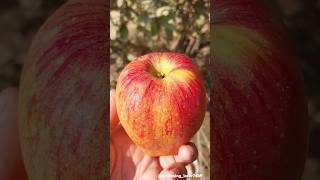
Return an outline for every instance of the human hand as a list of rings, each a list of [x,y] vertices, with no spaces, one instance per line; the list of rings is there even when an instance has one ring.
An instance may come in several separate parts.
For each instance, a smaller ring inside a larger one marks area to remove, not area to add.
[[[162,179],[158,176],[169,175],[179,175],[188,174],[185,166],[191,163],[196,159],[198,154],[197,149],[194,144],[190,143],[181,146],[177,155],[164,156],[156,157],[151,157],[141,151],[130,139],[124,130],[119,123],[119,121],[116,110],[115,101],[115,91],[111,89],[110,94],[110,174],[112,180],[155,180]],[[178,179],[173,177],[171,179],[166,177],[165,180]]]
[[[0,180],[26,180],[27,176],[25,172],[22,160],[20,149],[18,133],[17,116],[17,112],[18,96],[17,89],[13,88],[7,88],[0,93]]]

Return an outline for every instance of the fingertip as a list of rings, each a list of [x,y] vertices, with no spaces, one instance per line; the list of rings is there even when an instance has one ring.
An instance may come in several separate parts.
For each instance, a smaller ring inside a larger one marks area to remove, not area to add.
[[[110,127],[111,131],[113,129],[118,125],[119,121],[118,115],[116,109],[116,101],[115,90],[113,89],[111,90],[110,91]]]
[[[179,150],[177,155],[164,156],[160,156],[159,159],[160,164],[162,168],[167,168],[172,166],[173,164],[178,163],[189,164],[196,160],[198,156],[198,151],[196,147],[193,143],[187,143],[187,144],[180,146]]]
[[[115,96],[115,91],[116,93],[115,89],[111,89],[110,92],[110,98]]]
[[[113,89],[111,90],[110,91],[110,110],[115,110],[116,102],[116,93],[114,89]]]
[[[184,145],[182,145],[179,149],[177,157],[179,160],[179,162],[190,163],[191,163],[197,159],[198,155],[198,151],[196,147],[193,143],[189,142],[188,144]]]

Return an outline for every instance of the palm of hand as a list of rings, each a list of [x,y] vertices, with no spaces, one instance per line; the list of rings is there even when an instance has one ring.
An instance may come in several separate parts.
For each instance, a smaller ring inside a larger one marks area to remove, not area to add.
[[[134,179],[145,180],[157,180],[159,174],[163,168],[161,166],[159,162],[159,158],[151,157],[145,154],[132,142],[124,131],[122,127],[119,127],[112,135],[110,139],[110,155],[111,165],[110,164],[111,171],[111,179],[118,180],[130,180]]]

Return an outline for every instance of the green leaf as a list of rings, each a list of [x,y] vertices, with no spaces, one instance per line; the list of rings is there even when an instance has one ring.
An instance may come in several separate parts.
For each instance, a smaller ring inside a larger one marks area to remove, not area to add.
[[[203,14],[207,12],[207,10],[205,6],[203,5],[206,3],[201,0],[200,0],[196,2],[195,7],[195,14]]]
[[[129,53],[127,56],[128,61],[132,61],[137,57],[134,55]]]
[[[167,16],[163,16],[159,18],[161,26],[162,26],[168,29],[174,29],[174,26],[173,25],[169,23],[170,18],[167,17]]]
[[[169,28],[167,28],[165,29],[166,35],[168,40],[172,40],[173,38],[173,30]]]
[[[127,19],[131,19],[132,17],[131,13],[131,9],[127,7],[126,7],[122,13],[123,15],[127,17]]]
[[[144,13],[139,16],[138,17],[138,24],[142,26],[148,26],[146,25],[150,23],[150,18],[147,13]]]
[[[128,39],[128,30],[126,24],[122,24],[119,30],[121,39],[127,41]]]
[[[152,22],[151,20],[151,35],[154,36],[158,34],[159,34],[160,28],[160,26],[158,18],[154,18]]]

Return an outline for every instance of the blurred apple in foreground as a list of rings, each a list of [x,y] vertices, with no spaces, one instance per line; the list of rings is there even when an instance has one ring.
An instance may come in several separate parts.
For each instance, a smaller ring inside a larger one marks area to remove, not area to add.
[[[212,165],[211,178],[219,180],[300,180],[303,172],[307,147],[307,133],[308,125],[306,100],[300,71],[297,64],[297,59],[286,33],[278,18],[274,17],[274,12],[269,10],[269,5],[260,0],[212,0],[212,14],[211,28],[212,35],[211,44],[211,49],[213,57],[213,62],[210,70],[213,78],[211,96],[211,149]]]
[[[109,68],[108,63],[108,39],[109,35],[108,22],[108,2],[104,0],[70,0],[54,13],[41,28],[32,43],[23,68],[19,96],[19,127],[23,158],[28,176],[32,180],[60,179],[75,180],[107,180],[107,160],[108,156],[107,139],[107,113],[109,109],[109,90],[107,89]]]
[[[203,121],[205,110],[205,91],[203,82],[196,68],[190,59],[182,54],[172,53],[151,53],[140,57],[130,63],[124,68],[119,77],[116,89],[116,104],[120,122],[131,139],[145,152],[151,156],[170,155],[177,154],[179,147],[183,144],[187,143],[190,139],[199,129]]]

